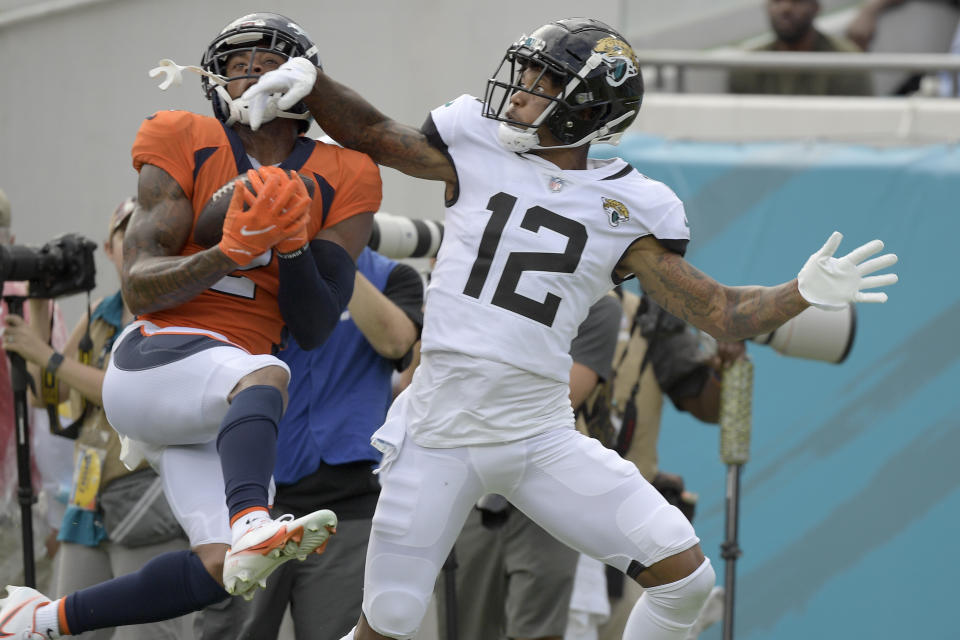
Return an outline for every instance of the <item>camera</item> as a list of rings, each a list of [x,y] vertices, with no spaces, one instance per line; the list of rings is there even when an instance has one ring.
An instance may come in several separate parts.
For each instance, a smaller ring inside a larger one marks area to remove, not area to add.
[[[780,354],[791,357],[823,361],[838,364],[843,362],[849,354],[853,344],[856,331],[856,312],[852,302],[844,309],[834,311],[826,310],[811,306],[770,333],[757,336],[750,340],[760,344],[769,345]]]
[[[64,234],[53,239],[40,247],[16,245],[6,246],[0,244],[0,281],[29,281],[29,298],[54,298],[92,290],[95,285],[95,267],[94,254],[96,243],[78,234]]]
[[[443,224],[439,221],[414,219],[379,211],[374,217],[374,223],[368,246],[373,250],[391,259],[416,258],[431,258],[437,255],[443,236]]]

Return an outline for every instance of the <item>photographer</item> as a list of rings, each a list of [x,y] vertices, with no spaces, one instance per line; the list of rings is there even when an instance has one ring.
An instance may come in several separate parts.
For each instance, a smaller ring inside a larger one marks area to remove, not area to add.
[[[73,487],[58,537],[62,544],[58,556],[54,591],[61,595],[135,570],[160,553],[189,546],[164,499],[158,475],[144,465],[130,473],[119,460],[120,442],[102,410],[101,387],[114,339],[133,318],[119,291],[96,304],[89,320],[84,316],[61,353],[45,340],[49,325],[48,301],[34,298],[29,299],[29,321],[10,314],[5,320],[3,348],[19,353],[26,361],[39,389],[47,386],[47,393],[37,402],[56,403],[69,398],[72,415],[80,429],[76,437]],[[88,637],[95,640],[144,638],[160,640],[187,637],[190,627],[184,617],[154,624],[93,631]],[[119,272],[121,265],[123,236],[136,202],[130,197],[117,207],[110,219],[104,250]]]
[[[667,500],[692,520],[696,496],[684,490],[683,477],[659,470],[657,450],[664,398],[668,397],[677,409],[690,414],[704,423],[715,424],[719,421],[720,374],[726,366],[746,355],[744,342],[716,342],[705,349],[700,335],[686,323],[668,313],[646,296],[640,297],[617,287],[612,294],[620,299],[624,315],[622,332],[613,361],[613,376],[594,390],[578,411],[577,429],[596,438],[637,466],[640,472]],[[604,640],[620,637],[631,609],[642,592],[641,587],[619,572],[606,568],[609,590],[602,589],[604,567],[592,559],[580,557],[566,640],[597,638],[596,624],[609,617],[598,636]],[[702,611],[687,637],[695,638],[698,632],[713,622]],[[716,588],[704,607],[708,608],[721,591]],[[609,591],[610,607],[606,603]]]
[[[57,531],[63,516],[65,495],[70,485],[70,469],[72,465],[72,447],[68,441],[52,436],[47,426],[47,415],[44,411],[34,410],[27,413],[30,435],[32,487],[42,489],[46,497],[42,515],[50,534],[45,539],[46,557],[53,558],[57,550]],[[10,363],[6,356],[0,359],[0,522],[7,522],[7,515],[16,512],[17,469],[14,400],[11,391],[12,384]],[[59,306],[53,300],[47,300],[45,305],[37,305],[47,320],[44,325],[45,337],[49,343],[61,349],[67,340],[67,333]],[[12,210],[6,195],[0,189],[0,251],[14,244],[15,239],[11,230]],[[3,296],[23,298],[27,295],[27,283],[15,278],[2,282]],[[5,298],[0,306],[0,323],[9,314],[8,306]],[[30,318],[30,308],[22,310]]]

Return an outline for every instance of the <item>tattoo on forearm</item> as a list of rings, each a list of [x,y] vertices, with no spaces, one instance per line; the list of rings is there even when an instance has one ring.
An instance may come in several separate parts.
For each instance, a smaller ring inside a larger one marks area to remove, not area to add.
[[[807,305],[797,293],[795,285],[791,282],[774,287],[756,287],[726,288],[727,306],[725,333],[739,339],[747,338],[772,331],[805,309]]]
[[[124,239],[124,264],[122,284],[124,298],[131,310],[138,314],[176,306],[193,298],[238,266],[217,249],[203,251],[187,256],[179,255],[193,228],[193,211],[179,184],[164,171],[147,164],[141,170],[138,194],[138,206]]]
[[[318,91],[304,99],[307,106],[325,131],[344,146],[367,154],[376,162],[416,177],[447,180],[453,178],[453,171],[443,156],[427,142],[426,138],[418,129],[392,121],[354,91],[320,73],[317,84]]]
[[[190,300],[208,288],[225,275],[236,269],[237,265],[231,261],[221,252],[213,250],[173,259],[146,259],[128,273],[128,277],[124,279],[124,297],[129,300],[128,305],[138,313],[144,313],[174,307]]]
[[[769,332],[804,310],[807,306],[797,292],[795,282],[790,282],[773,287],[728,287],[720,284],[678,256],[664,253],[655,258],[654,264],[643,283],[644,290],[653,297],[667,310],[719,339],[738,340]]]

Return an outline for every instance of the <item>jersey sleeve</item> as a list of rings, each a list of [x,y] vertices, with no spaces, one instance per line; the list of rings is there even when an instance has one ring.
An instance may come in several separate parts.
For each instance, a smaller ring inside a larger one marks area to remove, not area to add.
[[[665,311],[649,298],[645,296],[638,312],[637,323],[644,338],[647,342],[648,357],[659,386],[667,394],[678,410],[680,401],[686,398],[699,396],[711,372],[710,367],[705,364],[698,334],[687,323]]]
[[[656,183],[656,188],[652,190],[651,207],[646,216],[646,223],[651,233],[659,240],[674,240],[687,241],[691,237],[683,203],[670,188],[661,183]]]
[[[339,183],[324,227],[328,227],[359,213],[376,212],[380,207],[382,196],[382,183],[378,166],[367,155],[346,149],[339,149],[341,170]]]
[[[385,296],[405,313],[416,326],[418,334],[422,328],[423,322],[423,304],[424,292],[423,281],[419,273],[412,267],[403,263],[397,263],[389,275],[383,292]]]
[[[191,149],[193,121],[189,112],[179,111],[161,111],[145,119],[138,132],[133,145],[132,152],[133,166],[139,172],[144,164],[154,165],[162,169],[175,179],[188,199],[193,197],[193,155]]]
[[[476,98],[467,94],[462,95],[432,110],[421,129],[432,145],[443,150],[455,145],[457,141],[457,134],[462,118],[462,113],[475,102]]]
[[[423,282],[419,273],[411,266],[401,263],[397,263],[388,277],[383,293],[390,301],[403,311],[414,324],[419,338],[423,324]],[[409,366],[413,358],[413,345],[400,359],[393,360],[394,369],[401,372]]]
[[[577,335],[571,343],[570,355],[574,361],[591,369],[603,380],[611,380],[613,359],[618,337],[622,312],[619,302],[611,296],[604,296],[591,307],[587,317],[580,325]]]

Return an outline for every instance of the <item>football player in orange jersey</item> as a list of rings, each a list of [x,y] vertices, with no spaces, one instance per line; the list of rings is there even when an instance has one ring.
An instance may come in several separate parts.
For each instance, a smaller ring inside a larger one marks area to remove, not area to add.
[[[271,354],[289,337],[308,350],[324,341],[351,297],[357,257],[366,244],[381,197],[380,171],[366,155],[304,138],[310,117],[303,105],[269,114],[262,129],[251,131],[240,95],[264,73],[299,55],[318,65],[317,48],[298,24],[280,14],[254,13],[232,21],[210,44],[202,62],[206,95],[212,101],[215,118],[182,111],[162,111],[144,120],[133,147],[133,164],[139,172],[139,203],[126,234],[122,283],[124,297],[137,318],[117,340],[103,390],[105,412],[125,442],[123,456],[128,465],[145,456],[160,473],[168,502],[188,535],[192,550],[159,555],[139,571],[51,601],[32,589],[11,587],[0,611],[0,638],[53,638],[91,630],[170,618],[201,609],[232,594],[248,597],[282,561],[320,551],[337,524],[335,514],[324,509],[295,520],[287,516],[273,521],[267,511],[276,446],[276,426],[285,408],[289,368]],[[217,245],[199,242],[194,229],[213,194],[245,172],[248,185],[236,180]],[[312,200],[303,179],[312,183]]]

